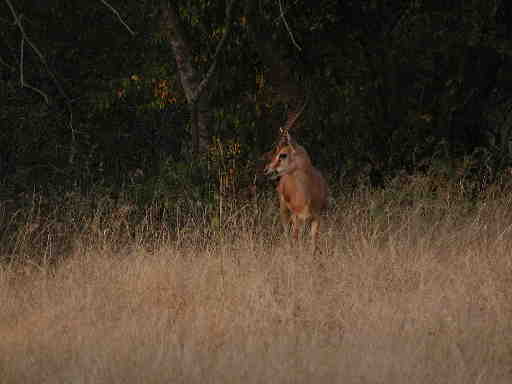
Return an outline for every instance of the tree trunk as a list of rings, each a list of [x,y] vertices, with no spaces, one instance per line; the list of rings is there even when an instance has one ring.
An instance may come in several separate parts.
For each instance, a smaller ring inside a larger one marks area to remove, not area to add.
[[[207,150],[209,138],[208,129],[210,117],[210,111],[207,92],[202,92],[198,97],[197,92],[201,83],[201,76],[193,64],[193,56],[191,48],[191,41],[187,35],[179,17],[177,8],[172,2],[163,0],[161,3],[160,26],[165,37],[169,42],[173,51],[179,75],[180,81],[189,105],[191,116],[191,127],[192,145],[193,153],[197,155]]]

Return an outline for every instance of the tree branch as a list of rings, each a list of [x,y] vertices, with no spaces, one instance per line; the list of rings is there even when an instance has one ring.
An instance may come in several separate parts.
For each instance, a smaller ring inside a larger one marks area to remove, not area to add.
[[[229,0],[226,4],[226,13],[224,31],[222,36],[216,47],[208,70],[201,74],[194,62],[194,58],[191,47],[191,40],[182,24],[179,14],[179,9],[174,2],[166,0],[161,0],[161,7],[160,21],[163,34],[170,43],[173,53],[182,87],[184,91],[191,113],[192,148],[194,153],[198,153],[200,149],[205,149],[207,145],[209,114],[209,101],[204,96],[206,87],[207,88],[216,69],[220,54],[223,50],[231,30],[233,8],[237,0]]]
[[[58,90],[62,97],[63,96],[67,103],[69,103],[69,99],[67,95],[62,87],[55,74],[50,69],[46,59],[42,53],[37,47],[31,40],[28,36],[21,22],[22,16],[17,14],[10,0],[5,0],[9,8],[14,19],[14,23],[18,28],[21,34],[22,38],[22,48],[25,41],[27,42],[32,49],[36,54],[44,66]],[[20,78],[24,79],[23,72],[20,76]],[[22,86],[26,86],[26,83],[22,83]],[[19,66],[23,69],[22,65]],[[31,87],[32,90],[35,87]]]
[[[260,2],[257,0],[247,0],[246,7],[244,11],[248,21],[248,32],[260,58],[267,68],[265,71],[265,79],[269,86],[267,89],[278,97],[273,102],[278,101],[288,105],[296,105],[298,100],[302,100],[304,96],[304,91],[302,87],[298,85],[291,70],[292,66],[286,56],[281,45],[272,36],[271,29],[262,14],[262,10],[258,8]]]
[[[116,15],[118,19],[121,23],[128,31],[133,37],[136,34],[122,18],[119,12],[111,5],[105,0],[99,0],[107,7]]]
[[[8,63],[0,56],[0,64],[1,64],[5,67],[9,69],[10,71],[15,72],[16,70],[17,69],[13,66],[12,66]]]
[[[49,98],[47,94],[38,88],[29,84],[29,83],[25,81],[24,72],[24,46],[25,40],[34,48],[32,43],[28,40],[25,32],[23,27],[21,23],[21,16],[16,13],[13,6],[10,1],[11,0],[6,0],[6,2],[11,11],[12,15],[14,19],[14,24],[17,26],[21,33],[20,55],[20,59],[19,68],[20,74],[19,78],[21,87],[30,89],[35,92],[42,96],[46,103],[49,104]],[[39,55],[40,54],[36,46],[35,52]]]
[[[19,69],[20,75],[20,83],[22,87],[28,88],[37,93],[44,98],[46,104],[49,104],[49,98],[47,94],[38,88],[29,84],[29,83],[25,81],[24,76],[24,48],[25,40],[22,36],[20,47],[20,64],[19,62],[20,71]]]
[[[292,42],[296,48],[300,51],[302,51],[302,49],[298,44],[295,39],[293,33],[290,28],[288,23],[285,17],[285,15],[282,4],[282,0],[279,0],[278,3],[279,3],[280,13],[280,17],[281,17],[286,28],[290,36]]]
[[[416,2],[415,0],[411,0],[410,4],[409,5],[406,10],[403,11],[401,15],[398,15],[394,21],[389,27],[389,29],[384,33],[384,37],[385,36],[396,34],[399,34],[401,28],[406,19],[412,12],[416,7]]]
[[[231,0],[226,10],[226,17],[224,34],[223,35],[217,46],[209,69],[204,77],[197,87],[192,96],[192,103],[198,100],[201,95],[206,87],[214,72],[218,61],[218,57],[224,46],[231,29],[232,10],[236,0]]]
[[[6,3],[10,10],[14,20],[13,22],[18,28],[21,34],[20,61],[20,82],[22,87],[28,88],[36,92],[42,96],[47,104],[49,103],[48,95],[41,90],[27,83],[24,78],[24,45],[26,41],[36,54],[55,85],[59,93],[64,99],[69,115],[69,127],[71,131],[71,145],[69,157],[69,162],[73,164],[75,150],[76,134],[73,123],[73,111],[70,100],[53,71],[51,70],[45,57],[35,44],[31,40],[27,34],[22,24],[22,15],[19,15],[14,8],[10,0],[5,0]]]

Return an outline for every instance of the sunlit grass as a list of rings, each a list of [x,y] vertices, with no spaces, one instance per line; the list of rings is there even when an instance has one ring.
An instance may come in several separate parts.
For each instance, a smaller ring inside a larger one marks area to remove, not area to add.
[[[274,202],[264,198],[256,204],[224,204],[222,215],[200,208],[166,208],[158,203],[141,214],[127,202],[102,201],[91,204],[74,197],[54,215],[38,213],[37,204],[2,221],[17,223],[16,229],[5,230],[2,237],[4,243],[0,276],[0,375],[2,383],[67,383],[88,382],[123,383],[216,382],[313,383],[512,383],[512,258],[512,195],[493,188],[470,200],[460,184],[437,185],[427,178],[416,177],[391,183],[385,190],[362,189],[335,199],[327,215],[320,242],[321,254],[311,257],[306,244],[290,244],[281,236]]]

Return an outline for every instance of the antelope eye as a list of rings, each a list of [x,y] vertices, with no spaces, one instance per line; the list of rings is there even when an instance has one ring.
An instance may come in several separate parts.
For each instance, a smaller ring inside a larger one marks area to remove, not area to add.
[[[279,159],[283,159],[287,158],[288,153],[287,155],[287,153],[283,153],[279,154]]]

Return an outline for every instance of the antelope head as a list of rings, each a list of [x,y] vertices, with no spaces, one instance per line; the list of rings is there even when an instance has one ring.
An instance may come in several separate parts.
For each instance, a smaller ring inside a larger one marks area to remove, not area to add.
[[[280,143],[272,155],[271,159],[265,168],[265,174],[269,175],[271,179],[275,179],[285,175],[293,173],[296,170],[300,168],[304,169],[311,166],[311,162],[309,156],[304,148],[298,144],[291,136],[288,132],[286,135],[285,141]]]
[[[296,142],[292,137],[289,132],[302,113],[306,105],[306,102],[299,111],[291,113],[284,127],[280,128],[281,136],[275,150],[270,152],[265,155],[268,161],[265,167],[265,174],[269,175],[271,179],[275,179],[287,174],[291,173],[299,167],[306,167],[311,165],[309,157],[305,149]]]

